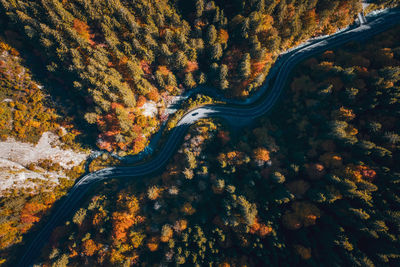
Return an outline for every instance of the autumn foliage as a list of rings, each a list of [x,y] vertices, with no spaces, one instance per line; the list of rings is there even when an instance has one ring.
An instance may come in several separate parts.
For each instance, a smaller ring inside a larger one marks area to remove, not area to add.
[[[85,256],[93,256],[96,252],[98,249],[98,247],[92,239],[87,239],[89,240],[85,240],[82,245],[83,249],[83,252]]]
[[[153,118],[142,116],[144,115],[138,115],[137,109],[125,107],[122,104],[112,103],[110,113],[106,115],[97,117],[97,127],[102,130],[98,137],[98,144],[99,148],[109,151],[121,150],[125,151],[129,151],[134,154],[135,154],[143,150],[148,140],[144,136],[144,129],[149,125],[155,125],[155,122]]]
[[[264,148],[258,148],[254,150],[253,154],[255,159],[260,161],[264,161],[264,162],[269,160],[270,158],[270,156],[268,150]]]
[[[117,211],[112,213],[113,231],[112,236],[115,244],[116,243],[126,242],[127,238],[127,232],[129,228],[136,224],[143,222],[145,218],[138,216],[137,212],[139,211],[139,205],[138,201],[134,196],[130,196],[123,192],[118,195],[117,205],[124,211],[122,212]]]
[[[73,27],[74,29],[79,35],[90,43],[93,44],[92,38],[92,34],[90,34],[90,29],[88,25],[84,22],[78,19],[74,19],[73,23]]]

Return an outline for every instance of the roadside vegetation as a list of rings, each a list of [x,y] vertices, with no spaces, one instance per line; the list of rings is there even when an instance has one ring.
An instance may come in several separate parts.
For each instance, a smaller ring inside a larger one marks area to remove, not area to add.
[[[399,219],[396,211],[399,205],[399,160],[400,138],[399,134],[400,94],[400,28],[398,27],[363,43],[350,43],[339,49],[325,52],[302,63],[293,71],[284,96],[271,113],[257,121],[256,127],[243,129],[239,134],[220,122],[203,120],[192,126],[182,145],[162,175],[134,181],[113,181],[100,186],[98,191],[70,220],[55,230],[39,261],[48,266],[91,265],[111,266],[151,264],[214,266],[385,266],[399,265]]]
[[[220,104],[223,102],[215,100],[210,97],[205,95],[201,95],[197,94],[196,96],[189,98],[189,100],[184,102],[179,110],[174,113],[168,120],[166,130],[170,130],[174,128],[182,117],[189,111],[198,107],[210,104]]]

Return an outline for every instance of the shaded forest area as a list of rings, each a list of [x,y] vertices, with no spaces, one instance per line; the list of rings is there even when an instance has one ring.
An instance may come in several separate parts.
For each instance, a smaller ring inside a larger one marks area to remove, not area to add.
[[[369,5],[364,9],[364,13],[368,13],[375,10],[379,10],[385,8],[393,8],[397,7],[400,3],[400,0],[374,0],[370,1],[364,1],[369,3]]]
[[[381,8],[391,7],[395,7],[399,5],[400,1],[398,0],[374,0],[370,1],[365,1],[373,5],[375,5]]]
[[[220,122],[204,120],[193,126],[185,138],[185,142],[161,176],[128,183],[116,181],[101,185],[97,194],[75,213],[72,219],[56,229],[43,252],[41,260],[46,266],[112,266],[152,264],[213,266],[399,266],[399,238],[400,170],[398,165],[400,154],[399,118],[400,111],[400,28],[398,27],[363,43],[349,43],[340,49],[328,51],[301,64],[294,70],[288,83],[285,96],[272,112],[260,120],[255,128],[245,129],[244,133],[236,134]]]
[[[64,106],[77,121],[85,135],[95,135],[97,146],[103,150],[134,154],[144,149],[150,136],[168,116],[165,109],[170,98],[199,85],[212,86],[231,97],[246,97],[260,86],[279,52],[315,35],[331,33],[352,23],[355,16],[362,8],[359,0],[321,0],[303,1],[285,0],[207,1],[201,0],[179,1],[155,0],[135,1],[118,0],[114,1],[52,0],[38,2],[20,1],[0,1],[0,13],[5,21],[0,26],[6,38],[23,47],[29,42],[28,52],[43,64],[42,68],[33,68],[52,84],[50,93],[58,104]],[[147,104],[157,108],[157,113],[150,116],[143,111]]]
[[[30,71],[23,66],[23,61],[20,56],[18,51],[0,39],[0,139],[4,140],[9,137],[13,137],[20,141],[35,143],[39,140],[43,133],[47,131],[57,132],[65,144],[78,148],[76,143],[74,143],[76,136],[80,134],[77,130],[73,129],[72,120],[63,113],[59,114],[56,111],[48,101],[48,96],[41,90],[40,85],[33,81]],[[62,133],[61,127],[66,131]]]

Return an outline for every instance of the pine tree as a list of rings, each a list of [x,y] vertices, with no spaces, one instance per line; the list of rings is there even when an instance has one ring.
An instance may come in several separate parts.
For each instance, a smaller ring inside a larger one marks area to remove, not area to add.
[[[250,55],[251,54],[247,53],[245,54],[244,54],[239,65],[239,73],[242,79],[248,79],[251,73]]]
[[[219,60],[222,56],[223,52],[221,45],[222,44],[216,43],[212,46],[211,53],[211,59],[215,61]]]
[[[217,38],[217,33],[216,29],[214,25],[210,25],[207,30],[207,40],[208,44],[213,45],[215,42]]]
[[[202,0],[197,0],[195,6],[196,4],[196,15],[197,17],[201,17],[203,13],[204,9],[204,1]]]

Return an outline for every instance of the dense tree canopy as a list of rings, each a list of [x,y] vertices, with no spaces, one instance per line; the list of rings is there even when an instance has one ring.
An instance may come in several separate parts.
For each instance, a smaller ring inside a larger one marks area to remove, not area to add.
[[[258,126],[244,130],[243,134],[237,135],[221,124],[203,121],[192,127],[180,149],[161,176],[134,183],[117,182],[102,186],[101,193],[97,194],[74,217],[79,218],[78,224],[68,222],[53,233],[69,233],[46,247],[42,261],[52,265],[67,258],[70,263],[96,265],[148,263],[174,265],[264,266],[268,265],[301,266],[396,266],[399,262],[399,219],[396,211],[399,204],[399,126],[398,121],[400,109],[399,103],[400,27],[374,38],[366,44],[351,43],[336,51],[327,51],[317,57],[306,60],[295,70],[282,99],[272,113],[260,120]],[[123,188],[116,196],[112,191],[118,184]]]
[[[155,1],[151,0],[139,1],[80,1],[47,0],[42,2],[22,1],[0,1],[0,13],[8,20],[6,33],[8,39],[16,39],[20,43],[29,40],[30,49],[42,61],[44,76],[56,81],[56,86],[64,88],[57,93],[79,118],[83,118],[98,129],[97,144],[99,148],[110,151],[140,152],[144,147],[150,135],[155,132],[165,116],[163,111],[170,96],[179,94],[201,84],[208,83],[225,92],[227,96],[245,97],[260,86],[279,51],[284,50],[314,35],[330,33],[350,24],[361,7],[358,0],[282,1],[249,0],[237,1],[213,1],[193,0]],[[158,112],[150,116],[145,110],[154,104]],[[73,99],[66,100],[68,92]]]

